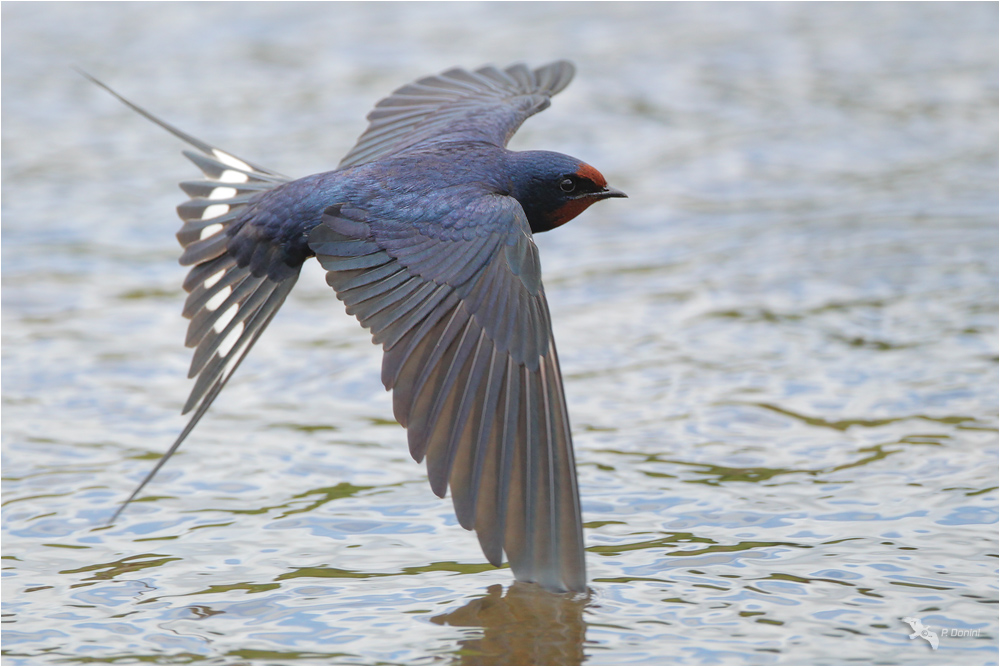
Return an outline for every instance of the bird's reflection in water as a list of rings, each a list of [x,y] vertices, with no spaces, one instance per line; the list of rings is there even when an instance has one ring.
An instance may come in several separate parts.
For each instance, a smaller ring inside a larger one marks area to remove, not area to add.
[[[453,612],[432,618],[433,623],[458,627],[476,627],[484,629],[481,637],[459,641],[456,664],[465,665],[580,665],[584,658],[583,646],[586,630],[582,614],[589,598],[580,594],[553,594],[534,584],[513,583],[504,596],[502,585],[488,587],[486,596],[474,600]]]

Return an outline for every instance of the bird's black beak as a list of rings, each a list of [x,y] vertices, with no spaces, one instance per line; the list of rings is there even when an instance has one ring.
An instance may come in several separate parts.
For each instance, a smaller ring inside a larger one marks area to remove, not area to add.
[[[601,200],[611,198],[627,198],[628,196],[620,190],[610,187],[605,187],[604,189],[591,194],[592,197]]]

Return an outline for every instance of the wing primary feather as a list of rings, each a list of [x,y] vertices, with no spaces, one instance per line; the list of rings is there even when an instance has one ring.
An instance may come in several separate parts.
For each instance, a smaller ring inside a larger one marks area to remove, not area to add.
[[[437,344],[449,330],[449,326],[456,314],[458,299],[453,292],[442,286],[443,297],[440,302],[416,327],[406,334],[394,345],[385,350],[382,371],[382,380],[385,387],[393,390],[393,405],[394,415],[401,425],[408,428],[410,411],[415,402],[418,388],[416,384],[426,365],[427,360],[434,354]]]
[[[476,93],[481,92],[477,86],[455,79],[450,76],[455,70],[449,70],[441,75],[429,77],[419,80],[417,82],[434,88],[448,90],[460,93]]]
[[[511,479],[513,464],[514,442],[517,432],[519,398],[518,393],[518,383],[515,374],[516,367],[511,358],[506,355],[500,393],[503,397],[497,406],[497,419],[491,439],[491,448],[486,463],[496,472],[492,484],[492,494],[479,503],[477,508],[476,529],[484,553],[492,564],[499,566],[505,549],[509,556],[513,548],[507,545],[507,517],[509,512]],[[491,486],[486,486],[482,492],[488,493]]]
[[[409,317],[393,323],[383,333],[386,339],[383,343],[385,352],[382,371],[382,381],[384,386],[397,392],[401,390],[399,378],[404,366],[409,365],[416,369],[417,364],[410,364],[410,359],[421,358],[415,352],[418,346],[425,343],[428,338],[428,331],[439,325],[459,300],[449,286],[441,285],[428,297],[424,304],[412,311]],[[400,327],[400,336],[396,340],[393,328]],[[432,341],[437,337],[432,336],[428,339]],[[411,376],[411,384],[415,376]]]
[[[419,111],[421,116],[426,114],[426,106],[431,105],[440,105],[454,99],[451,95],[440,92],[434,92],[430,89],[412,90],[404,93],[405,87],[389,97],[378,102],[366,118],[372,121],[386,116],[393,117],[406,113]]]
[[[469,466],[456,466],[456,459],[461,457],[472,459],[469,465],[473,465],[477,454],[470,440],[476,429],[477,421],[473,412],[478,403],[481,409],[482,397],[478,393],[484,374],[488,369],[489,357],[485,351],[484,344],[489,345],[484,330],[480,329],[475,348],[467,362],[468,368],[465,372],[465,381],[459,376],[454,379],[454,391],[461,389],[457,410],[444,422],[449,432],[443,454],[435,460],[428,456],[428,470],[432,465],[437,468],[435,477],[443,480],[446,485],[450,479],[454,503],[458,511],[459,505],[466,506],[468,493],[467,478],[463,488],[456,488],[455,481],[457,477],[461,477],[463,467],[467,473]],[[472,527],[471,517],[464,511],[459,513],[460,524],[467,529]]]
[[[477,73],[486,75],[494,79],[500,84],[502,88],[509,90],[516,89],[520,84],[517,80],[505,71],[494,66],[488,66],[478,69]]]
[[[535,554],[538,546],[536,538],[536,526],[538,498],[538,474],[537,455],[538,445],[536,441],[538,432],[537,425],[537,413],[538,407],[534,399],[532,390],[531,373],[527,368],[522,367],[525,426],[525,436],[523,449],[524,483],[525,487],[524,524],[525,555],[524,566],[531,568],[535,559]]]
[[[467,362],[471,361],[471,349],[475,343],[475,336],[469,336],[473,328],[473,319],[469,318],[456,345],[449,349],[450,359],[446,356],[442,360],[441,367],[435,369],[432,386],[426,387],[433,396],[433,403],[422,424],[417,423],[410,428],[418,431],[418,436],[426,441],[428,475],[432,490],[440,497],[444,497],[447,489],[450,442],[445,435],[451,431],[450,425],[457,417],[457,404],[462,398],[458,391],[460,385],[458,379]]]
[[[559,458],[556,467],[556,472],[559,483],[558,498],[560,503],[559,512],[560,529],[556,534],[559,540],[559,559],[563,576],[563,584],[569,590],[584,590],[586,586],[586,566],[584,558],[584,543],[578,486],[568,413],[565,403],[564,392],[555,345],[551,344],[546,360],[549,370],[551,400],[557,415],[562,418],[555,425],[560,436],[555,451]]]
[[[478,72],[471,72],[458,68],[447,71],[446,76],[451,80],[461,83],[468,84],[468,88],[473,91],[477,91],[481,88],[502,92],[496,85],[496,82],[485,76],[480,75]]]
[[[548,106],[550,97],[562,90],[572,77],[574,68],[566,61],[559,61],[533,71],[522,65],[509,67],[502,71],[494,67],[484,67],[473,72],[455,69],[402,86],[376,105],[368,117],[368,126],[355,145],[341,161],[340,167],[356,166],[397,152],[418,148],[426,142],[440,141],[442,137],[453,134],[460,139],[488,141],[502,147],[525,119]],[[473,117],[482,122],[469,123]]]
[[[556,498],[557,488],[557,481],[555,477],[557,460],[554,450],[556,446],[556,435],[553,424],[547,373],[547,363],[541,363],[539,369],[539,377],[545,430],[544,447],[546,454],[544,458],[544,468],[539,471],[539,476],[546,478],[546,484],[543,491],[547,491],[547,512],[543,519],[548,518],[547,534],[545,538],[548,548],[547,558],[541,559],[542,553],[536,554],[543,562],[538,565],[540,570],[546,562],[553,571],[550,576],[558,576],[559,564],[558,550],[559,538],[559,505]]]
[[[426,385],[442,358],[468,323],[468,318],[461,322],[459,315],[464,313],[464,309],[459,305],[453,311],[441,333],[426,356],[421,359],[422,366],[413,368],[417,374],[409,394],[413,396],[412,403],[405,412],[410,418],[407,428],[409,449],[412,457],[418,462],[422,461],[426,453],[428,443],[424,433],[427,423],[428,404],[433,396],[433,391],[424,391]]]
[[[450,348],[457,336],[465,331],[469,323],[469,318],[460,304],[453,312],[439,339],[435,341],[429,355],[423,361],[413,385],[413,394],[418,399],[424,392],[425,385],[436,373],[437,367],[445,354]]]
[[[505,322],[509,323],[513,318],[510,313],[512,301],[516,302],[518,298],[514,281],[509,275],[499,276],[493,281],[496,294],[495,306],[492,297],[489,301],[490,307],[488,311],[494,313],[494,318],[499,323],[495,337],[495,344],[502,349],[509,349],[509,343],[511,324],[504,325]],[[498,267],[497,272],[501,273]]]
[[[373,342],[382,343],[381,333],[391,324],[424,303],[425,299],[433,294],[438,286],[431,282],[425,282],[418,279],[411,279],[411,284],[405,284],[396,290],[401,290],[406,287],[405,294],[401,294],[390,303],[365,318],[361,323],[373,332]]]
[[[530,465],[528,457],[530,442],[528,428],[530,403],[525,394],[525,369],[521,366],[516,366],[511,382],[517,390],[517,408],[514,432],[507,444],[510,450],[507,454],[510,458],[509,486],[504,500],[506,504],[504,547],[511,567],[517,578],[525,580],[526,562],[530,562],[532,535],[530,530],[528,511],[531,505],[530,488]]]
[[[490,342],[488,356],[488,371],[482,391],[477,394],[478,410],[479,417],[473,434],[474,440],[470,444],[470,460],[467,474],[458,476],[452,473],[451,486],[458,518],[461,525],[469,530],[476,527],[477,509],[481,499],[489,495],[484,487],[483,472],[487,462],[491,439],[494,428],[497,404],[501,387],[498,368],[498,352]]]
[[[381,124],[366,135],[367,140],[371,142],[370,146],[374,147],[376,143],[381,143],[378,139],[385,137],[391,140],[398,140],[395,134],[400,128],[404,128],[412,124],[414,120],[426,115],[426,110],[422,109],[407,113],[403,107],[393,107],[391,111],[386,108],[382,114],[373,114],[368,117],[369,120],[377,120],[381,118],[392,118],[392,120]]]
[[[523,64],[519,63],[506,68],[505,72],[517,81],[522,87],[527,88],[531,87],[535,85],[535,78],[529,69]]]

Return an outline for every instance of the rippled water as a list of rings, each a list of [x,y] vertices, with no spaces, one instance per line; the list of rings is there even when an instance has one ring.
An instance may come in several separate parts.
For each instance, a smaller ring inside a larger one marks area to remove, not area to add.
[[[182,663],[737,664],[997,664],[997,435],[998,83],[997,4],[808,5],[63,4],[3,3],[3,646],[4,664],[142,662]],[[194,174],[173,141],[70,70],[80,65],[194,135],[284,173],[302,175],[330,168],[351,145],[372,102],[411,78],[457,65],[574,59],[579,77],[546,113],[527,122],[513,146],[554,149],[585,158],[632,198],[598,205],[572,224],[538,239],[573,422],[587,530],[590,597],[575,599],[542,594],[490,566],[412,461],[378,380],[379,354],[310,265],[285,308],[196,433],[115,526],[101,525],[181,429],[178,413],[188,390],[173,206],[183,197],[174,184]],[[938,649],[912,633],[902,617],[915,617],[939,636]]]

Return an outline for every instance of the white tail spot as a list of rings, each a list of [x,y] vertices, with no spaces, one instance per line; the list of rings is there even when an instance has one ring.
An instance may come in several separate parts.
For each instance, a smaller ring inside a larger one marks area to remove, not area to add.
[[[220,162],[229,166],[246,171],[254,171],[252,167],[246,163],[218,149],[213,149],[213,153]]]
[[[222,224],[218,223],[214,223],[206,226],[201,231],[199,238],[199,240],[203,240],[219,232],[224,228]]]
[[[203,286],[205,289],[209,289],[220,281],[225,274],[225,270],[222,270],[211,276],[203,282]]]
[[[209,194],[208,199],[212,200],[225,199],[233,197],[237,194],[236,188],[230,187],[217,187]]]
[[[232,372],[240,359],[245,352],[250,343],[250,340],[246,340],[240,347],[235,354],[233,354],[227,362],[222,375],[220,377],[224,379],[228,377]]]
[[[214,204],[205,208],[201,217],[201,220],[206,220],[218,217],[225,214],[230,210],[230,206],[226,204]]]
[[[228,355],[230,351],[234,348],[243,332],[245,328],[244,323],[239,322],[221,343],[218,349],[218,353],[220,357],[224,357]]]
[[[244,173],[227,169],[221,174],[217,180],[224,183],[244,183],[249,180],[249,176]]]
[[[211,311],[215,310],[232,294],[232,288],[228,286],[221,290],[207,301],[205,304],[205,308]]]
[[[237,313],[239,305],[234,303],[227,311],[225,311],[213,325],[213,328],[216,333],[221,333],[229,323],[233,320]]]

